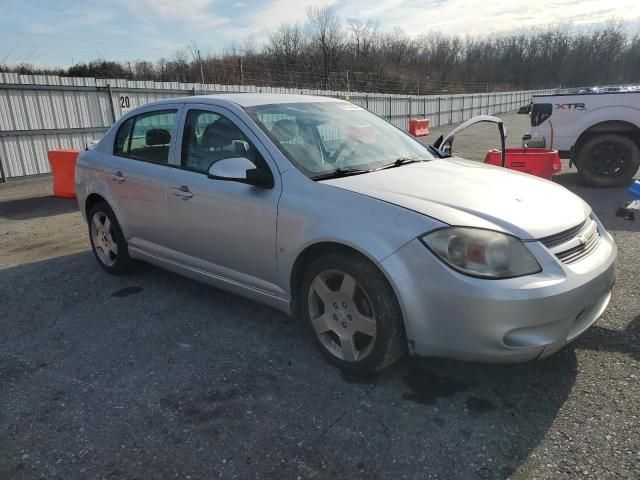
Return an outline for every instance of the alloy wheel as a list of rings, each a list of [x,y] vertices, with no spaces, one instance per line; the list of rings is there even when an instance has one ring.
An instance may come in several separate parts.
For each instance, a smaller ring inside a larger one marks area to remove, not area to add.
[[[91,223],[91,232],[93,247],[98,258],[104,265],[109,267],[115,264],[118,253],[118,245],[114,238],[113,229],[111,222],[107,214],[101,211],[98,211],[94,213]]]
[[[308,302],[309,316],[315,332],[323,346],[333,355],[339,359],[351,362],[359,361],[365,358],[371,351],[374,345],[377,331],[375,311],[369,296],[351,275],[339,270],[328,270],[317,275],[311,283],[308,294]]]

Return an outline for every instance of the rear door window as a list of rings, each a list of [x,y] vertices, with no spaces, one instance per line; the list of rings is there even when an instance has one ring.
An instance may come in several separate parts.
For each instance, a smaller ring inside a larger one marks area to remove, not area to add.
[[[169,164],[169,150],[177,116],[177,110],[164,110],[145,113],[134,117],[124,122],[120,127],[116,135],[116,140],[114,146],[114,154],[117,155],[156,163]]]

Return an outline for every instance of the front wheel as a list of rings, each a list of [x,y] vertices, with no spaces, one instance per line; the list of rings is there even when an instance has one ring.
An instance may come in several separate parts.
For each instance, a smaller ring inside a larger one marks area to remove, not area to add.
[[[301,293],[302,313],[310,325],[321,350],[330,361],[341,368],[357,373],[368,373],[378,371],[398,360],[406,351],[406,341],[401,312],[393,290],[381,272],[365,258],[333,254],[319,258],[310,265],[304,276]]]
[[[589,186],[600,187],[620,187],[629,184],[640,166],[640,150],[635,142],[627,136],[616,134],[603,134],[589,138],[579,148],[577,162],[578,173],[582,181]]]

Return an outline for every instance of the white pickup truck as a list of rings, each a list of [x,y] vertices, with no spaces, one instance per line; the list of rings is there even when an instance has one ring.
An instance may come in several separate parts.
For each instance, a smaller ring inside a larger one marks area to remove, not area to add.
[[[570,165],[576,165],[580,178],[588,185],[599,187],[617,187],[629,184],[640,166],[640,91],[628,91],[628,92],[565,94],[533,96],[530,108],[531,130],[522,138],[523,146],[557,149],[562,158],[570,158]]]

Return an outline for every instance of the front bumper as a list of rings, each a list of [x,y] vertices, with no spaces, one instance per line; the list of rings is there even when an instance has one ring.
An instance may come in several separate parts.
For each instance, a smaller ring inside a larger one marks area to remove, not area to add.
[[[406,245],[380,264],[396,291],[403,313],[410,352],[415,355],[492,362],[513,362],[530,360],[550,355],[586,331],[600,316],[608,304],[615,277],[615,265],[617,249],[610,235],[600,227],[602,238],[600,245],[587,257],[572,265],[561,264],[539,241],[525,243],[541,264],[542,272],[529,276],[503,280],[489,280],[470,277],[457,273],[435,257],[416,239]]]

